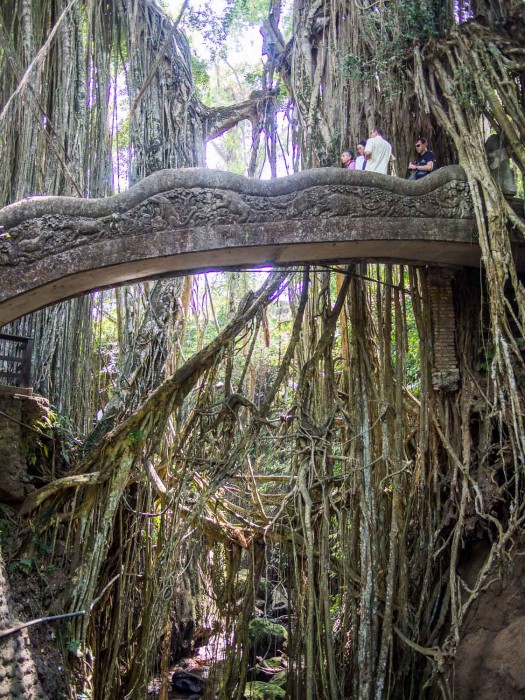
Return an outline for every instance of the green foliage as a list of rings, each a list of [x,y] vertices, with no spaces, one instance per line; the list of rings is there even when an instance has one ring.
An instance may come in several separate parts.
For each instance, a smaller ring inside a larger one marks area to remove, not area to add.
[[[406,45],[410,42],[422,42],[433,36],[437,36],[445,20],[446,14],[442,3],[437,0],[398,0],[393,7],[385,12],[387,29],[396,30],[398,26],[401,34],[400,41]]]
[[[272,592],[272,584],[267,578],[261,577],[257,585],[257,588],[255,592],[256,598],[265,600],[269,604]],[[238,575],[238,585],[245,589],[247,585],[251,588],[253,588],[253,581],[249,580],[249,573],[248,569],[240,569]]]
[[[517,189],[517,194],[516,196],[522,199],[524,198],[525,190],[525,177],[521,175],[518,167],[514,163],[512,169],[514,172]]]
[[[351,81],[359,81],[378,80],[387,100],[395,97],[401,93],[403,65],[413,45],[421,43],[438,34],[445,21],[444,11],[441,3],[431,0],[399,0],[395,3],[383,4],[379,12],[374,4],[368,14],[363,14],[363,21],[370,23],[372,31],[381,36],[381,40],[368,55],[358,54],[347,54],[342,60],[341,69]]]
[[[247,84],[254,89],[262,89],[263,83],[262,85],[262,81],[263,73],[262,68],[259,68],[252,71],[245,73],[244,78]]]
[[[267,656],[274,656],[281,645],[287,640],[288,634],[286,628],[281,625],[262,618],[256,618],[249,623],[249,639],[255,656],[261,656],[264,658]]]
[[[10,534],[11,534],[12,524],[7,515],[1,503],[0,506],[0,549],[5,549],[8,545]]]
[[[186,20],[192,30],[197,31],[201,34],[212,58],[219,54],[224,55],[225,51],[224,48],[228,32],[237,13],[236,4],[233,0],[228,0],[223,14],[218,14],[209,2],[204,3],[201,9],[190,8]],[[241,5],[244,1],[245,0],[241,0]]]
[[[491,370],[492,364],[494,360],[495,354],[495,349],[494,344],[491,342],[479,352],[479,356],[476,365],[476,371],[481,373],[488,374]]]
[[[93,362],[92,371],[95,379],[93,388],[95,408],[105,406],[108,400],[120,370],[119,363],[120,359],[117,302],[114,293],[101,292],[96,297],[96,303],[92,310],[93,326]]]
[[[199,58],[194,54],[192,52],[191,59],[191,66],[194,83],[200,98],[205,99],[210,86],[209,66],[205,60]]]
[[[480,109],[479,97],[472,71],[468,65],[460,64],[455,67],[454,76],[455,92],[455,96],[459,104],[463,109],[470,110],[476,110]]]
[[[288,673],[286,669],[284,669],[276,673],[272,676],[269,682],[272,685],[277,685],[281,690],[286,690],[287,685]]]
[[[224,134],[222,142],[224,150],[224,157],[228,165],[228,171],[241,175],[244,175],[246,171],[246,163],[244,143],[245,139],[245,124],[241,123]]]
[[[349,80],[358,81],[366,81],[378,79],[381,85],[381,89],[386,92],[386,97],[391,99],[401,94],[401,90],[402,84],[398,69],[400,63],[404,57],[404,49],[399,45],[392,44],[390,50],[384,48],[368,58],[361,55],[348,54],[344,59],[341,70],[346,74]]]
[[[268,16],[269,4],[268,0],[233,0],[231,4],[232,5],[231,14],[231,27],[239,30],[247,26],[259,27]]]
[[[405,362],[406,364],[406,382],[407,386],[412,393],[418,395],[420,388],[420,378],[421,374],[420,367],[420,340],[416,325],[413,307],[410,297],[407,297],[405,303],[406,321],[407,343]]]
[[[276,700],[280,698],[285,698],[286,696],[285,690],[280,687],[276,684],[271,684],[259,681],[252,681],[247,684],[245,688],[244,695],[248,700]]]
[[[69,652],[75,656],[80,658],[82,655],[81,648],[82,644],[80,640],[78,639],[71,639],[68,643],[67,648]]]
[[[336,619],[339,615],[343,606],[343,602],[348,594],[348,587],[343,584],[339,589],[337,593],[331,596],[331,600],[330,613],[332,619]]]
[[[33,557],[25,557],[27,558],[16,559],[10,562],[8,569],[8,573],[11,575],[18,573],[26,576],[30,574],[33,569],[34,561]]]
[[[248,27],[259,27],[268,14],[269,0],[225,0],[223,12],[218,12],[215,4],[206,1],[199,9],[191,8],[185,20],[186,24],[193,30],[199,32],[213,60],[217,55],[225,57],[227,52],[226,41],[230,34],[240,33]]]
[[[142,430],[138,429],[134,429],[129,432],[129,437],[131,442],[135,444],[140,443],[142,442],[144,438],[144,434]]]
[[[68,464],[73,461],[77,447],[80,443],[77,428],[69,418],[60,414],[56,410],[52,410],[47,414],[35,422],[35,427],[50,438],[54,439],[54,443],[58,448],[59,454],[62,460]],[[46,458],[50,456],[50,451],[53,444],[51,439],[47,440],[44,438],[37,440],[41,454]]]

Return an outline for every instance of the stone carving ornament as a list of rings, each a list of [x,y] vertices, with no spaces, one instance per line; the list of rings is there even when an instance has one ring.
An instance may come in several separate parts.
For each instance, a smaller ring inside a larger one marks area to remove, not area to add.
[[[33,197],[0,210],[0,267],[27,264],[73,249],[97,242],[115,240],[131,236],[146,236],[160,232],[172,232],[176,236],[183,230],[224,226],[237,227],[244,224],[266,224],[291,221],[331,220],[341,217],[352,219],[400,218],[469,219],[473,216],[470,195],[463,171],[456,167],[440,169],[434,176],[415,183],[376,174],[346,172],[338,169],[309,170],[290,177],[272,181],[255,181],[216,171],[193,169],[178,171],[162,171],[154,174],[125,193],[105,200],[85,200],[55,197]]]
[[[31,197],[0,210],[0,325],[47,305],[93,290],[148,279],[207,270],[232,269],[261,265],[280,265],[368,260],[429,265],[480,265],[480,250],[476,240],[476,225],[466,175],[458,166],[445,167],[416,182],[378,174],[331,168],[314,169],[266,182],[206,169],[160,170],[118,196],[90,200],[68,197]]]

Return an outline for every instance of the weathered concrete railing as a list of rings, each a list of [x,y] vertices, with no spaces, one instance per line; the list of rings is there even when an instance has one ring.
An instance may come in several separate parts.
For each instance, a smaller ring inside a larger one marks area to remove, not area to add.
[[[66,197],[32,197],[0,210],[0,325],[46,305],[98,288],[174,274],[257,265],[325,261],[368,260],[475,266],[479,265],[480,252],[475,239],[475,226],[467,181],[462,170],[456,166],[444,168],[417,183],[372,173],[352,172],[334,168],[310,170],[272,181],[258,181],[219,171],[196,169],[157,172],[122,194],[105,199],[88,200]]]

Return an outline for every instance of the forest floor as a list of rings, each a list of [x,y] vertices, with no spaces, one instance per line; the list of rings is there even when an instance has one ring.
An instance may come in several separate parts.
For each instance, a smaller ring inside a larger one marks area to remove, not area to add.
[[[462,700],[522,700],[525,696],[525,590],[523,584],[525,580],[525,544],[511,561],[503,563],[503,577],[493,582],[472,607],[469,612],[450,677],[451,685],[454,689],[453,697]],[[12,564],[9,569],[13,615],[18,620],[30,620],[42,616],[44,610],[53,610],[53,603],[68,584],[63,572],[58,568],[41,572],[33,562],[29,571]],[[59,628],[45,623],[31,627],[28,631],[31,642],[32,654],[44,693],[53,700],[70,697],[62,654],[58,642]],[[170,671],[170,677],[178,669],[206,678],[217,661],[223,658],[225,642],[218,637],[213,637],[206,646],[197,649],[195,655],[179,661]],[[484,552],[481,548],[469,553],[461,573],[468,586],[472,586]],[[149,697],[154,699],[160,690],[160,678],[153,678],[149,688]],[[169,700],[188,700],[189,695],[170,691]],[[219,680],[210,678],[207,683],[213,685]]]
[[[204,680],[207,688],[208,694],[213,687],[218,687],[220,680],[221,665],[225,657],[226,647],[228,642],[224,635],[219,634],[211,637],[206,645],[197,648],[194,655],[179,660],[177,664],[170,669],[170,677],[178,671],[184,671]],[[159,694],[161,685],[161,678],[155,677],[148,686],[148,697],[154,699]],[[183,693],[171,690],[169,694],[169,700],[187,700],[191,696],[187,693]]]

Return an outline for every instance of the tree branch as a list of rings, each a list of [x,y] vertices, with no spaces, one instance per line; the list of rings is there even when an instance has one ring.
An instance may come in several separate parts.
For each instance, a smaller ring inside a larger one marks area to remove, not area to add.
[[[248,119],[253,123],[260,120],[266,109],[266,104],[276,96],[276,90],[269,90],[265,92],[259,91],[252,92],[250,98],[240,103],[214,108],[210,108],[202,105],[203,119],[202,117],[203,128],[207,141],[215,139],[234,127],[241,121]]]

